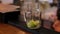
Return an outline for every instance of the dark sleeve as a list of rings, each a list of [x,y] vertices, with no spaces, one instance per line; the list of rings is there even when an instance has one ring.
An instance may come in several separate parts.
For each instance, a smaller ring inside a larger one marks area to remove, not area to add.
[[[58,0],[58,4],[57,5],[59,9],[60,7],[60,0]]]
[[[59,21],[60,19],[60,8],[58,8],[57,13],[57,17]]]

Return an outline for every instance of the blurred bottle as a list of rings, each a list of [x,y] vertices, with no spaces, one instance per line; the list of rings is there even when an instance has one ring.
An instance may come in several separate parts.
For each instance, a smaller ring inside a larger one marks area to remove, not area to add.
[[[43,12],[47,9],[50,8],[50,4],[49,4],[48,0],[39,0],[41,12],[42,10]]]

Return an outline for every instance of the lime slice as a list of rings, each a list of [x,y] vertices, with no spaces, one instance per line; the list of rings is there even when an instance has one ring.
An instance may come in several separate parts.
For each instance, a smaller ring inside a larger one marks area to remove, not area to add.
[[[27,27],[31,29],[38,28],[40,27],[40,23],[42,23],[38,20],[34,21],[35,20],[29,20],[31,21],[27,22]]]

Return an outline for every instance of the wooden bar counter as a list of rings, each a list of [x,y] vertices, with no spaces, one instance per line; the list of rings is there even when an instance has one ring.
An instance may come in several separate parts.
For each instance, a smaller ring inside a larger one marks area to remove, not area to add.
[[[18,8],[20,8],[20,6],[11,5],[5,4],[0,4],[0,11],[1,13],[12,12],[16,10]]]
[[[32,34],[28,32],[26,32],[13,26],[6,24],[0,24],[0,34]]]

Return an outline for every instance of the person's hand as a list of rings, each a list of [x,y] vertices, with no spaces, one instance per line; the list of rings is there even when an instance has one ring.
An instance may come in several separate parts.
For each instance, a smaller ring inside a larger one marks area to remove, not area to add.
[[[53,25],[54,30],[58,32],[60,32],[60,21],[58,20],[56,20]]]

